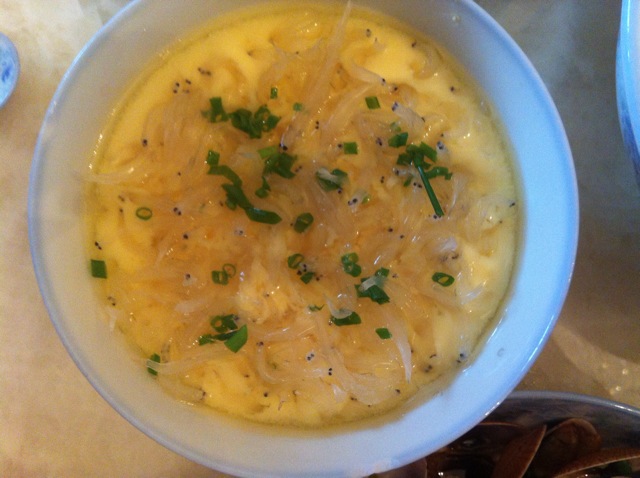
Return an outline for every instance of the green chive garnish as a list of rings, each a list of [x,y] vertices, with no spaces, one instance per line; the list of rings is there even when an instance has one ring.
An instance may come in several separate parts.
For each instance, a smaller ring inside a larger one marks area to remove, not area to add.
[[[244,346],[247,341],[248,337],[248,330],[246,324],[232,334],[229,338],[224,341],[225,346],[230,350],[235,353],[236,353]]]
[[[374,302],[381,304],[387,303],[391,300],[389,297],[380,285],[374,284],[367,288],[366,290],[362,288],[362,283],[363,283],[370,278],[361,278],[361,285],[355,285],[356,292],[358,297],[363,298],[370,298]],[[380,277],[386,278],[389,274],[389,270],[385,268],[381,268],[376,271],[374,275]]]
[[[315,273],[311,271],[308,271],[300,276],[301,281],[307,284],[312,280],[315,275]]]
[[[268,196],[269,192],[271,189],[269,184],[264,176],[262,176],[262,186],[255,191],[255,195],[261,198],[264,198]]]
[[[149,357],[149,360],[160,364],[161,358],[156,352]],[[147,367],[147,371],[152,375],[157,376],[158,372],[150,367]]]
[[[91,273],[92,277],[106,279],[107,277],[107,270],[105,261],[101,260],[97,260],[91,259],[90,263],[91,267]]]
[[[351,314],[343,318],[337,318],[331,315],[331,322],[336,325],[339,326],[356,325],[361,323],[361,318],[356,312],[352,312]]]
[[[211,318],[210,323],[211,327],[216,331],[220,333],[225,333],[234,330],[238,329],[235,319],[238,317],[234,314],[226,314],[224,315],[218,315]]]
[[[244,108],[241,108],[227,115],[231,120],[232,125],[236,128],[248,134],[250,138],[261,138],[263,132],[267,132],[275,128],[281,117],[273,115],[267,107],[263,105],[254,113]]]
[[[298,102],[297,102],[293,104],[293,110],[297,112],[302,111],[304,108],[303,104]]]
[[[278,96],[278,88],[276,87],[272,87],[270,91],[270,99],[276,99]]]
[[[358,277],[361,273],[362,270],[360,265],[357,263],[359,259],[358,255],[355,253],[347,253],[341,257],[341,262],[343,266],[343,270],[348,274],[354,277]]]
[[[408,137],[408,133],[407,132],[403,132],[395,135],[388,139],[388,145],[391,147],[398,148],[406,145],[407,143]]]
[[[236,273],[236,269],[234,265],[226,263],[228,264],[224,264],[222,270],[216,270],[212,271],[212,279],[214,283],[221,285],[226,285],[229,283],[229,279],[233,277]]]
[[[153,213],[151,209],[147,207],[141,207],[137,208],[135,213],[138,218],[145,221],[150,220],[153,214]]]
[[[258,150],[259,155],[262,159],[266,159],[273,155],[278,153],[278,147],[274,145],[266,147],[265,147]]]
[[[448,287],[452,285],[455,281],[454,277],[446,273],[442,272],[437,272],[433,274],[432,279],[435,282],[444,287]]]
[[[213,343],[217,340],[213,334],[202,334],[198,339],[198,343],[200,346],[212,343]]]
[[[293,227],[296,232],[301,233],[305,231],[310,227],[314,220],[312,214],[308,213],[301,213],[296,219]]]
[[[343,145],[344,154],[346,154],[353,155],[358,154],[358,146],[356,142],[345,142]]]
[[[425,162],[426,157],[434,163],[437,161],[437,151],[422,141],[419,145],[411,144],[407,146],[405,152],[400,154],[397,159],[397,164],[402,165],[414,165],[420,175],[429,199],[434,209],[436,216],[441,217],[444,213],[429,179],[439,176],[443,176],[447,179],[450,179],[452,175],[447,168],[441,167],[435,167],[430,170],[432,164]]]
[[[248,218],[255,222],[273,225],[278,223],[283,219],[276,213],[271,211],[265,210],[260,209],[255,207],[247,208],[246,207],[245,212]]]
[[[240,185],[234,184],[223,184],[222,187],[227,193],[227,206],[231,209],[235,209],[235,207],[239,207],[243,209],[248,217],[253,221],[268,224],[276,224],[280,222],[282,218],[277,213],[270,211],[260,209],[253,206],[244,193]]]
[[[320,168],[316,173],[316,178],[321,187],[326,191],[330,191],[340,189],[348,177],[347,173],[339,169],[335,169],[330,172],[325,168]]]
[[[383,340],[392,338],[392,335],[388,329],[384,327],[380,328],[375,329],[376,334]]]
[[[274,173],[279,175],[284,178],[288,179],[292,178],[296,175],[291,169],[297,158],[284,152],[278,152],[277,150],[265,157],[263,154],[267,154],[266,149],[271,150],[271,148],[266,148],[260,151],[261,156],[265,161],[265,165],[263,171],[263,175]]]
[[[380,108],[380,104],[378,98],[375,96],[370,96],[365,98],[366,106],[367,104],[368,109],[372,110],[373,109],[378,109]]]
[[[295,253],[297,254],[290,255],[287,259],[288,268],[295,269],[304,261],[304,256],[299,253]]]
[[[207,113],[210,122],[214,123],[228,120],[228,116],[223,107],[221,97],[213,97],[209,99],[210,105],[210,109]]]

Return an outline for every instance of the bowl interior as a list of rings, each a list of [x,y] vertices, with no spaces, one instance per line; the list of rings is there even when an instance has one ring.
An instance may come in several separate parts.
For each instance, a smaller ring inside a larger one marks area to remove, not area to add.
[[[428,399],[426,391],[387,416],[327,430],[307,431],[248,424],[211,411],[204,412],[181,403],[166,395],[143,368],[133,365],[124,345],[109,329],[107,321],[97,318],[98,304],[89,279],[84,248],[83,171],[109,114],[125,89],[150,59],[212,15],[268,0],[190,0],[188,9],[184,2],[159,2],[143,0],[134,2],[118,15],[85,47],[63,79],[47,113],[36,148],[29,192],[29,224],[32,255],[39,285],[53,323],[74,361],[99,393],[129,421],[163,445],[195,461],[234,475],[289,476],[361,476],[400,466],[445,445],[472,427],[508,395],[533,363],[553,327],[568,288],[577,245],[577,192],[570,150],[557,111],[536,72],[513,41],[484,11],[470,1],[406,0],[396,2],[361,0],[356,3],[383,11],[428,34],[451,51],[481,85],[501,117],[512,147],[522,185],[522,211],[524,218],[520,255],[511,294],[500,322],[475,361],[438,394]]]

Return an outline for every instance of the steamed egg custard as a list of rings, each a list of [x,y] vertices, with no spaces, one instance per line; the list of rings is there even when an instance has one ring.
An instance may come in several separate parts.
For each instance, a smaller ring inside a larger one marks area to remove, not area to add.
[[[490,107],[472,81],[443,48],[390,18],[351,6],[304,4],[271,6],[221,18],[167,51],[136,80],[108,122],[91,162],[87,197],[91,269],[113,327],[122,332],[140,353],[140,367],[178,398],[263,423],[317,426],[359,419],[391,409],[437,379],[459,371],[492,327],[509,286],[519,235],[518,192],[508,147]]]

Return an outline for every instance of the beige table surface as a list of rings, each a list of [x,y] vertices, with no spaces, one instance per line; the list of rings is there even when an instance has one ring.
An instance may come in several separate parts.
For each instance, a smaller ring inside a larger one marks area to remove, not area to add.
[[[17,90],[0,115],[0,477],[214,477],[223,475],[191,462],[162,447],[126,422],[95,392],[70,359],[55,332],[38,292],[29,252],[26,210],[30,164],[40,123],[61,76],[84,44],[127,0],[0,0],[0,30],[14,40],[21,55],[22,73]],[[500,22],[528,54],[552,94],[565,125],[574,156],[581,199],[579,251],[572,284],[565,306],[550,340],[519,388],[564,390],[611,398],[640,408],[640,189],[634,182],[632,168],[624,154],[617,116],[615,89],[615,52],[621,2],[614,0],[481,0],[477,1]]]

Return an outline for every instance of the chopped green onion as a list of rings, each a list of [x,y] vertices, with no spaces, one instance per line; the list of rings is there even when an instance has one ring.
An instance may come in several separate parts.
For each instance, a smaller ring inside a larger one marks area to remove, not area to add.
[[[270,99],[276,99],[278,96],[278,88],[276,87],[271,87],[270,94]]]
[[[389,296],[386,293],[379,285],[375,284],[371,285],[367,289],[363,289],[362,284],[370,278],[361,278],[361,285],[355,285],[356,292],[358,297],[363,298],[370,298],[374,302],[381,304],[388,303],[390,300]],[[380,268],[375,272],[374,276],[385,278],[389,275],[389,270],[385,268]]]
[[[219,271],[215,270],[211,272],[212,276],[212,279],[214,283],[221,285],[227,285],[229,281],[229,277],[228,276],[224,271]]]
[[[227,263],[225,263],[222,270],[230,277],[233,277],[236,273],[236,268],[233,264]]]
[[[345,142],[343,146],[344,154],[346,154],[353,155],[358,154],[358,146],[356,142]]]
[[[293,110],[297,112],[299,112],[303,110],[304,108],[303,104],[299,102],[297,102],[293,104]]]
[[[280,152],[276,151],[265,158],[265,165],[263,171],[263,175],[266,175],[270,173],[275,173],[281,176],[281,177],[289,179],[294,177],[295,173],[291,169],[297,158],[284,152]]]
[[[240,185],[234,184],[223,184],[222,187],[227,194],[227,199],[236,205],[244,209],[247,209],[253,207],[251,203],[246,196],[243,191]]]
[[[371,110],[380,108],[380,104],[378,98],[375,96],[370,96],[365,98],[365,100],[367,107]]]
[[[254,113],[244,108],[241,108],[229,114],[228,116],[231,120],[232,125],[236,128],[248,134],[250,138],[261,138],[262,132],[266,132],[274,129],[280,119],[278,116],[272,115],[269,109],[264,104]]]
[[[314,220],[312,214],[308,213],[301,213],[296,219],[293,227],[296,232],[301,233],[305,231],[310,227]]]
[[[161,358],[156,352],[149,357],[149,360],[160,364]],[[152,375],[157,376],[158,372],[152,368],[151,367],[147,367],[147,371]]]
[[[242,180],[240,178],[229,166],[225,165],[219,165],[211,165],[207,174],[212,175],[219,175],[224,177],[230,181],[235,185],[239,187],[242,183]]]
[[[153,214],[153,213],[151,209],[147,207],[141,207],[137,208],[135,213],[138,218],[145,221],[150,220]]]
[[[321,187],[326,191],[330,191],[340,189],[346,180],[347,178],[347,173],[339,169],[335,169],[330,172],[325,168],[320,168],[316,173],[316,177]]]
[[[435,282],[444,287],[448,287],[452,285],[455,281],[454,277],[446,273],[442,272],[437,272],[433,274],[432,279]]]
[[[308,308],[311,312],[314,312],[322,310],[324,308],[324,304],[320,306],[315,305],[311,304],[313,305],[309,305]]]
[[[261,198],[264,198],[268,196],[269,192],[271,189],[269,184],[264,176],[262,176],[262,186],[255,191],[255,195]]]
[[[348,274],[354,277],[358,277],[361,273],[362,270],[360,265],[357,263],[359,259],[358,255],[355,253],[347,253],[341,257],[341,262],[343,266],[343,270]]]
[[[421,141],[420,145],[411,144],[407,146],[407,152],[414,154],[417,153],[427,157],[434,162],[438,161],[437,160],[437,151],[425,143]]]
[[[222,186],[227,194],[227,205],[231,210],[238,206],[244,210],[247,216],[253,221],[268,224],[276,224],[282,220],[282,219],[277,213],[270,211],[260,209],[253,206],[244,193],[239,185],[233,184],[223,184]]]
[[[436,216],[441,217],[445,214],[441,206],[433,188],[426,173],[422,164],[416,165],[416,166],[416,167],[420,175],[426,191],[436,215]]]
[[[437,178],[435,177],[441,176],[445,178],[446,180],[450,180],[453,174],[449,171],[447,167],[436,166],[431,168],[426,172],[427,177],[430,179]]]
[[[221,285],[228,285],[229,279],[233,277],[236,273],[236,269],[234,265],[226,263],[228,264],[224,264],[222,270],[216,270],[212,271],[212,279],[214,283]]]
[[[220,154],[217,152],[212,150],[208,150],[206,162],[209,166],[208,175],[218,175],[222,176],[231,181],[234,185],[239,186],[242,184],[242,180],[240,178],[229,166],[223,165],[219,165]]]
[[[342,318],[337,318],[331,315],[331,322],[337,326],[357,325],[361,323],[361,317],[355,312],[353,312],[347,316]]]
[[[214,123],[228,120],[228,116],[223,107],[221,97],[213,97],[209,99],[210,105],[210,109],[207,113],[208,118],[210,122]]]
[[[107,269],[105,261],[101,260],[97,260],[91,259],[90,263],[91,267],[91,273],[92,277],[96,278],[100,278],[107,279]]]
[[[238,317],[234,314],[226,314],[224,315],[218,315],[211,318],[210,323],[211,327],[215,330],[220,333],[225,333],[234,330],[238,328],[235,320]]]
[[[308,271],[300,276],[301,281],[307,284],[312,280],[315,275],[315,273],[311,271]]]
[[[262,127],[254,122],[252,113],[247,109],[241,108],[229,114],[233,126],[238,129],[248,134],[250,138],[260,138],[262,134]]]
[[[254,207],[249,208],[245,208],[245,212],[248,218],[255,222],[273,225],[279,223],[282,219],[278,214],[272,211],[264,210]]]
[[[408,137],[408,133],[407,132],[403,132],[395,135],[388,139],[388,145],[391,147],[398,148],[406,145],[407,143]]]
[[[219,163],[220,155],[218,152],[212,150],[208,150],[206,162],[209,165],[216,165]]]
[[[198,343],[200,346],[208,344],[213,343],[217,340],[215,335],[213,334],[202,334],[198,339]]]
[[[278,147],[274,145],[266,147],[265,147],[258,150],[259,155],[262,159],[266,159],[273,155],[278,153]]]
[[[304,262],[304,256],[299,253],[290,255],[287,259],[287,264],[290,269],[299,269],[299,266]],[[304,267],[297,271],[297,273],[302,281],[307,284],[312,280],[315,275],[315,273],[311,271],[302,272],[307,269]]]
[[[357,296],[361,298],[370,298],[374,302],[381,304],[388,303],[390,300],[389,296],[386,293],[382,288],[375,284],[364,290],[363,290],[361,285],[356,285]]]
[[[247,341],[248,337],[248,331],[246,323],[241,328],[234,332],[229,338],[224,341],[225,346],[230,350],[235,353],[236,353],[244,346]]]
[[[298,267],[304,260],[304,256],[299,253],[295,253],[297,254],[290,255],[287,259],[287,263],[289,268],[294,269],[298,268]]]
[[[376,334],[382,339],[384,340],[386,339],[390,339],[392,336],[391,332],[385,327],[381,327],[383,328],[379,328],[375,329]]]
[[[232,314],[216,316],[211,319],[211,325],[219,334],[213,334],[210,333],[201,335],[198,339],[198,344],[201,346],[219,341],[222,341],[228,349],[235,353],[239,351],[246,342],[248,337],[248,332],[246,324],[239,328],[235,322],[236,316]]]
[[[409,165],[413,164],[420,176],[435,213],[437,217],[442,217],[444,213],[429,179],[439,176],[443,176],[447,179],[450,179],[452,175],[447,168],[441,167],[434,167],[432,172],[427,170],[432,166],[425,161],[425,157],[434,162],[437,162],[437,151],[422,141],[419,145],[411,144],[407,146],[405,152],[400,154],[397,159],[397,164],[404,165]]]

